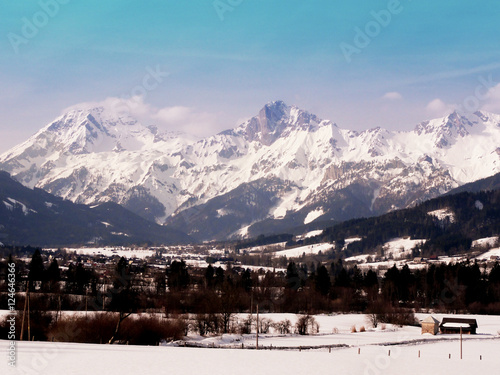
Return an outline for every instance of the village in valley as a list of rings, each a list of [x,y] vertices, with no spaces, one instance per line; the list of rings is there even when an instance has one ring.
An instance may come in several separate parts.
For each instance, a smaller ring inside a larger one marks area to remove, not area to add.
[[[493,254],[499,251],[493,238],[482,241],[474,259],[410,259],[401,239],[397,244],[399,252],[389,250],[397,243],[388,244],[385,249],[392,259],[379,259],[365,268],[363,260],[330,263],[328,290],[321,292],[321,270],[336,245],[320,244],[286,248],[284,243],[238,250],[219,244],[160,247],[89,247],[57,249],[44,249],[38,252],[46,275],[38,280],[33,280],[33,248],[20,251],[18,280],[30,289],[27,312],[25,299],[18,301],[26,308],[17,314],[19,332],[23,329],[25,342],[31,336],[42,351],[44,341],[59,341],[58,346],[65,354],[59,366],[73,357],[63,342],[103,343],[151,345],[172,350],[207,350],[220,349],[241,351],[258,349],[286,358],[288,353],[301,352],[316,356],[324,355],[341,356],[340,365],[383,373],[388,369],[400,369],[403,363],[409,361],[425,368],[430,359],[444,367],[452,360],[454,366],[484,366],[496,362],[492,350],[498,346],[499,325],[497,316],[461,312],[470,293],[462,279],[444,280],[445,286],[429,304],[412,296],[401,297],[388,274],[399,268],[413,271],[444,267],[448,273],[456,263],[468,265],[459,272],[469,272],[476,266],[484,276],[500,270]],[[404,300],[390,304],[377,301],[377,295]],[[154,330],[133,334],[132,324],[147,327]],[[49,271],[57,262],[58,280],[50,280]],[[113,301],[117,295],[127,296],[128,302]],[[375,276],[375,285],[370,286],[367,275]],[[81,346],[79,351],[85,356],[90,346]],[[53,329],[47,330],[40,326],[50,321]],[[91,334],[85,327],[89,324],[98,329]],[[121,322],[121,332],[114,331],[117,320]],[[140,357],[149,355],[138,348]],[[125,267],[117,274],[118,264]],[[191,352],[178,352],[181,357]],[[195,352],[202,358],[206,354]]]

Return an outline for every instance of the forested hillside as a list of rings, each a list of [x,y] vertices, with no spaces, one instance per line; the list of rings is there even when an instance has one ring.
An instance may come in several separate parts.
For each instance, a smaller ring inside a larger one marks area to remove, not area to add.
[[[305,243],[312,243],[326,241],[343,245],[345,239],[352,237],[359,237],[363,240],[350,243],[347,247],[346,256],[366,252],[394,238],[403,237],[409,237],[413,239],[426,239],[427,241],[422,247],[422,256],[446,254],[450,255],[469,250],[472,241],[480,238],[496,236],[500,231],[500,190],[473,193],[467,192],[439,197],[423,203],[413,208],[395,211],[378,217],[350,220],[326,229],[321,235],[308,239]]]

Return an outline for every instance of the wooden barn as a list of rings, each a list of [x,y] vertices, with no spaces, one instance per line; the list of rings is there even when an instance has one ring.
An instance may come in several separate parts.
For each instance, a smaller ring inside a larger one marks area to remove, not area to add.
[[[428,333],[435,335],[439,332],[439,328],[440,324],[438,320],[431,316],[429,316],[421,322],[421,326],[422,330],[421,329],[421,334]]]
[[[461,329],[463,334],[476,334],[476,330],[478,327],[476,319],[457,318],[445,317],[442,321],[439,327],[440,329],[440,333],[445,334],[459,334]]]

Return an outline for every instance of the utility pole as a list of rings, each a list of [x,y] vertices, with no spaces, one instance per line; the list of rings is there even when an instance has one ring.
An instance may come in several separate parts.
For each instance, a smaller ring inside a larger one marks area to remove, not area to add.
[[[28,297],[29,289],[29,284],[27,281],[26,286],[26,291],[24,305],[22,323],[21,328],[20,341],[24,340],[23,339],[24,331],[24,325],[26,312],[27,306]]]
[[[253,288],[252,286],[251,297],[251,301],[250,314],[252,317],[253,311]]]
[[[462,361],[462,326],[460,326],[460,358]]]
[[[30,296],[29,291],[28,289],[27,298],[27,308],[28,330],[28,341],[31,341],[31,335],[30,318]]]
[[[257,303],[256,309],[257,317],[256,326],[257,324],[256,331],[256,350],[260,349],[259,348],[258,340],[259,332],[259,306]]]
[[[57,323],[58,319],[60,319],[62,315],[61,310],[61,296],[59,293],[58,298],[58,310],[56,316],[56,321]]]

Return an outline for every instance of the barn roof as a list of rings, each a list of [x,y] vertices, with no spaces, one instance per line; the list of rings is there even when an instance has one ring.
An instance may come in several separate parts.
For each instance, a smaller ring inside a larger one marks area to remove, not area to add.
[[[468,325],[472,328],[476,328],[478,327],[476,319],[458,318],[445,317],[442,321],[440,326],[443,326],[448,323],[457,324],[464,324]]]
[[[429,323],[438,324],[439,322],[438,320],[431,316],[428,316],[426,319],[422,320],[422,323]]]

